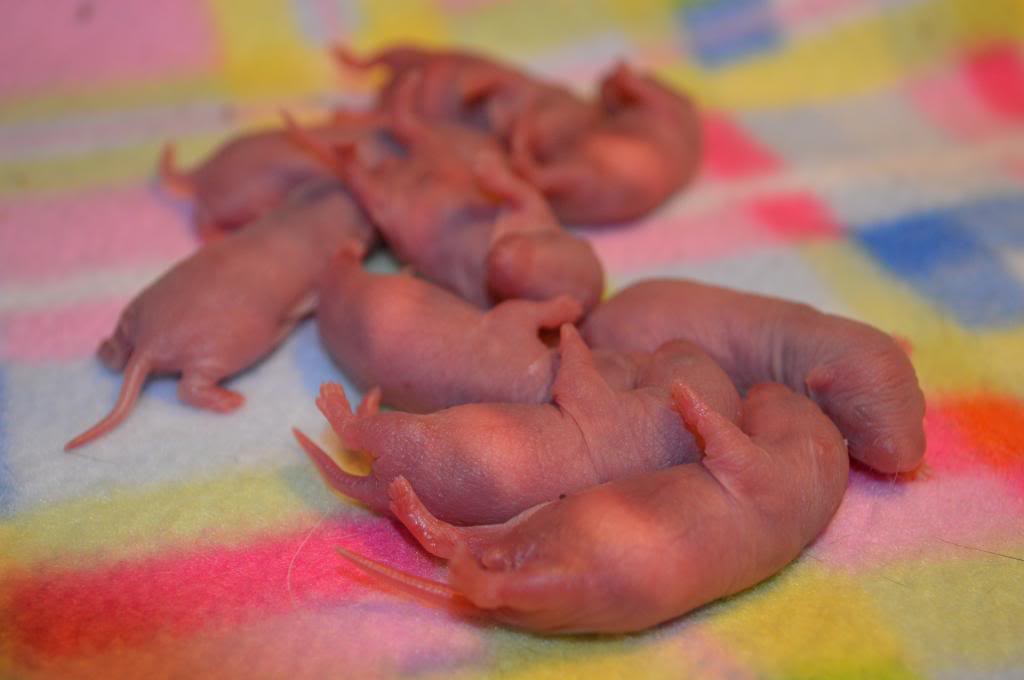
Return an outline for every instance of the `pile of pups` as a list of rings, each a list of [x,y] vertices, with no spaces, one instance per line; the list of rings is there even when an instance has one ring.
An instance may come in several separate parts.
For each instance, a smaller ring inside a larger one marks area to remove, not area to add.
[[[337,56],[347,69],[387,71],[387,79],[370,111],[337,111],[324,123],[304,128],[287,119],[282,129],[237,137],[189,173],[176,170],[170,149],[161,160],[165,183],[193,197],[198,225],[207,243],[132,300],[98,354],[104,364],[125,373],[122,390],[111,414],[67,444],[69,450],[104,434],[125,419],[150,373],[180,373],[179,397],[191,405],[224,412],[240,407],[244,397],[218,384],[266,355],[314,310],[324,348],[367,396],[355,410],[338,384],[324,384],[316,403],[346,448],[373,458],[369,476],[350,475],[299,430],[296,437],[332,488],[398,518],[429,552],[449,561],[449,585],[417,578],[342,549],[345,557],[391,583],[455,609],[535,630],[616,632],[643,629],[764,580],[795,558],[829,521],[845,491],[849,455],[884,473],[912,470],[924,455],[923,398],[909,359],[891,337],[873,328],[801,305],[680,280],[643,281],[602,303],[603,269],[589,245],[561,227],[619,223],[645,216],[691,180],[699,159],[698,121],[691,102],[656,79],[619,64],[604,76],[592,101],[477,54],[401,47],[364,59],[340,49]],[[361,263],[380,239],[408,269],[394,276],[369,273]]]

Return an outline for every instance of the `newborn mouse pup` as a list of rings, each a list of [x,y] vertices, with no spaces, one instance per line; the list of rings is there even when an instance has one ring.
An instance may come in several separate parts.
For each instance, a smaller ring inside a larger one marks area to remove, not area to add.
[[[641,75],[621,63],[604,78],[601,85],[600,114],[591,125],[577,128],[574,135],[563,138],[558,145],[542,143],[525,120],[512,135],[512,160],[514,167],[548,198],[556,215],[568,224],[599,225],[624,222],[644,216],[663,203],[695,176],[699,160],[699,127],[694,106],[690,100],[652,77]]]
[[[155,373],[181,373],[177,394],[181,400],[196,407],[227,413],[243,404],[243,395],[220,386],[220,381],[255,363],[285,339],[300,318],[312,311],[316,283],[331,254],[346,246],[365,253],[373,239],[373,229],[348,193],[333,180],[298,187],[286,203],[250,227],[205,245],[168,271],[131,301],[121,316],[113,336],[102,343],[98,358],[112,370],[124,370],[122,387],[115,406],[104,419],[66,444],[65,451],[86,444],[120,424],[128,416],[148,375]]]
[[[625,352],[649,350],[672,338],[684,338],[702,347],[721,365],[741,389],[763,381],[778,381],[814,399],[849,441],[850,455],[882,473],[909,471],[920,465],[925,450],[924,417],[925,401],[910,359],[892,337],[866,324],[818,311],[806,305],[684,280],[653,279],[629,286],[595,309],[580,330],[593,347]]]
[[[455,292],[473,304],[484,307],[502,299],[521,297],[540,301],[568,293],[588,310],[596,304],[603,288],[603,269],[590,244],[563,230],[541,196],[530,185],[512,173],[491,137],[453,125],[430,125],[402,106],[394,109],[391,132],[404,148],[405,156],[381,159],[377,164],[366,164],[354,145],[326,146],[289,121],[289,131],[297,143],[330,167],[359,200],[399,260],[410,265],[427,278]],[[417,78],[405,79],[398,96],[408,96]]]
[[[475,524],[502,522],[532,506],[563,494],[636,473],[696,460],[699,448],[674,411],[666,381],[683,381],[699,392],[727,419],[736,419],[739,409],[739,395],[723,371],[692,343],[670,343],[656,353],[635,388],[623,392],[610,386],[596,366],[594,358],[571,324],[561,326],[558,370],[552,390],[552,403],[537,404],[489,403],[467,404],[424,415],[399,412],[376,412],[375,401],[354,413],[340,384],[324,384],[316,404],[348,450],[364,452],[373,458],[372,473],[362,477],[345,473],[318,447],[297,431],[295,436],[334,489],[379,511],[388,510],[387,485],[401,475],[413,483],[431,511],[446,521]]]
[[[167,144],[162,151],[159,163],[159,173],[162,184],[177,194],[194,201],[194,211],[199,233],[204,241],[219,238],[260,218],[285,202],[290,192],[301,184],[317,179],[329,179],[332,173],[296,146],[282,129],[267,129],[236,136],[218,147],[193,169],[184,172],[176,166],[174,146]],[[380,115],[349,112],[340,112],[326,122],[310,127],[306,132],[323,143],[341,143],[374,138],[384,122]]]
[[[379,387],[387,404],[400,410],[424,413],[473,402],[543,403],[549,401],[557,364],[557,354],[537,337],[541,329],[556,329],[564,323],[576,321],[583,313],[580,304],[566,294],[547,300],[505,300],[486,312],[445,289],[405,272],[390,276],[366,272],[360,258],[344,252],[336,257],[321,280],[316,316],[319,334],[324,347],[349,379],[362,390]]]
[[[409,575],[347,550],[339,551],[358,566],[431,602],[440,602],[527,630],[564,633],[620,633],[645,629],[681,615],[715,599],[744,590],[779,571],[822,531],[837,508],[847,484],[848,460],[842,436],[812,401],[777,384],[762,384],[748,391],[739,425],[721,416],[690,389],[680,385],[673,392],[682,419],[697,435],[704,453],[701,461],[630,476],[572,493],[529,509],[505,523],[482,526],[458,526],[439,520],[428,510],[409,482],[400,476],[389,485],[390,508],[427,551],[449,561],[448,585]]]

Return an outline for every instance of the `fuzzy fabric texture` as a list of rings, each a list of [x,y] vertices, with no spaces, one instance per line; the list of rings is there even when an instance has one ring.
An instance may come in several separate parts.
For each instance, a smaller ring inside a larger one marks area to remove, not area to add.
[[[922,677],[1020,676],[1024,669],[1024,7],[1018,0],[722,0],[496,1],[160,0],[8,2],[0,31],[0,453],[0,676],[24,678],[147,677],[433,678]],[[396,524],[328,493],[290,435],[292,425],[331,443],[313,401],[320,381],[341,380],[307,322],[269,359],[231,382],[249,399],[241,411],[224,417],[180,405],[171,379],[151,380],[126,424],[72,456],[61,445],[110,409],[121,379],[101,368],[93,354],[128,298],[198,243],[185,208],[153,181],[158,148],[174,138],[187,165],[237,131],[276,122],[279,108],[310,115],[334,103],[366,101],[371,82],[337,72],[326,51],[333,40],[365,50],[402,40],[478,47],[584,90],[620,56],[694,93],[704,109],[705,157],[699,182],[651,217],[630,226],[585,233],[607,265],[611,290],[652,275],[682,276],[785,297],[864,320],[907,340],[928,401],[926,463],[916,475],[893,480],[855,468],[844,502],[830,526],[800,559],[767,583],[642,634],[612,637],[543,638],[460,620],[383,588],[344,563],[332,548],[341,545],[420,575],[443,579],[444,572]]]

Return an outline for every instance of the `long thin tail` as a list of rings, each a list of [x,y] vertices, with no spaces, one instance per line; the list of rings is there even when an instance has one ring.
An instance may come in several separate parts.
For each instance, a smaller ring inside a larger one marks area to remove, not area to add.
[[[453,612],[462,616],[481,618],[487,615],[477,607],[460,592],[446,584],[407,573],[341,547],[336,547],[337,552],[347,560],[378,580],[390,585],[427,603]]]
[[[422,502],[409,482],[403,476],[398,476],[389,485],[390,509],[392,513],[413,535],[423,548],[435,556],[449,560],[454,553],[456,545],[463,540],[463,535],[471,531],[467,528],[453,526],[436,518]]]
[[[331,49],[331,53],[335,60],[341,65],[347,68],[355,70],[367,70],[378,66],[380,62],[374,56],[364,57],[358,55],[345,45],[339,44],[334,44]]]
[[[733,497],[749,499],[771,484],[773,470],[779,464],[738,425],[713,409],[690,386],[678,381],[671,390],[675,407],[687,428],[692,433],[703,453],[702,465]],[[742,407],[747,411],[750,400],[749,394]],[[791,393],[787,388],[783,388],[787,393]]]
[[[533,147],[532,132],[527,126],[525,117],[514,123],[509,134],[509,163],[513,169],[529,183],[536,187],[535,178],[540,175],[542,168],[535,155]]]
[[[342,469],[329,455],[297,428],[293,428],[293,435],[314,464],[326,484],[331,488],[340,493],[363,502],[379,506],[383,494],[380,481],[372,474],[365,476],[359,476],[351,474]]]
[[[285,125],[285,130],[288,138],[294,145],[303,150],[342,179],[345,177],[344,166],[334,148],[327,146],[301,127],[289,113],[282,111],[281,115]],[[345,145],[339,150],[346,155],[354,152],[354,145]]]
[[[412,71],[402,75],[398,81],[395,92],[388,110],[391,123],[391,132],[405,147],[418,147],[422,150],[424,146],[438,141],[437,133],[421,118],[417,101],[424,83],[424,74],[419,71]]]
[[[542,200],[538,192],[524,180],[516,174],[506,165],[506,161],[496,154],[488,152],[479,152],[472,169],[474,181],[482,192],[494,197],[499,203],[508,203],[514,208],[521,209],[530,204],[534,204]]]
[[[176,163],[176,155],[174,145],[168,141],[161,150],[158,167],[158,172],[162,185],[174,193],[186,198],[194,197],[195,191],[194,182],[189,174],[178,169]]]
[[[143,385],[151,370],[151,362],[147,356],[135,353],[128,361],[125,367],[121,389],[117,401],[108,415],[84,432],[71,440],[65,445],[64,450],[69,451],[92,441],[113,429],[126,418],[134,406]]]
[[[384,49],[365,56],[358,55],[347,46],[340,44],[336,44],[331,49],[332,55],[338,63],[347,68],[362,71],[373,69],[379,67],[386,67],[393,71],[406,70],[420,66],[435,56],[431,53],[422,49],[411,47]]]

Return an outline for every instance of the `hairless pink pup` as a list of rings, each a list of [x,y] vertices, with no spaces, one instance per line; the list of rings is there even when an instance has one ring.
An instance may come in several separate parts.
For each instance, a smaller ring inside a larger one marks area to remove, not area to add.
[[[340,385],[324,384],[317,404],[347,449],[367,453],[374,458],[372,474],[362,477],[348,474],[297,429],[294,433],[329,485],[381,512],[389,508],[388,485],[400,475],[413,483],[432,512],[447,521],[469,524],[502,522],[535,505],[581,489],[632,474],[696,460],[697,444],[673,411],[668,381],[688,384],[728,419],[737,417],[740,398],[724,372],[693,345],[675,341],[658,350],[652,360],[651,385],[624,392],[613,389],[598,372],[589,351],[572,325],[564,324],[561,331],[560,364],[552,391],[553,404],[468,404],[425,415],[375,411],[381,394],[374,390],[354,414]]]
[[[500,151],[488,135],[455,125],[428,125],[403,107],[395,108],[392,132],[405,149],[405,157],[382,157],[373,167],[364,163],[357,147],[329,148],[291,124],[291,132],[296,141],[330,166],[359,200],[399,260],[478,306],[486,306],[492,301],[513,298],[544,300],[563,294],[572,295],[587,311],[597,303],[603,288],[603,269],[589,243],[563,231],[540,194],[506,166]],[[403,96],[409,96],[412,79],[407,79]]]
[[[476,170],[477,181],[483,191],[502,201],[502,208],[492,226],[490,247],[485,260],[487,287],[492,297],[499,300],[518,298],[541,300],[564,294],[571,296],[581,304],[585,312],[591,310],[599,301],[604,289],[604,271],[601,263],[589,242],[573,235],[562,228],[542,195],[533,187],[511,172],[504,162],[491,157],[478,164]]]
[[[334,47],[334,55],[343,66],[362,71],[380,68],[387,69],[387,80],[380,89],[376,104],[379,111],[391,111],[397,105],[410,108],[413,113],[427,120],[456,122],[487,130],[490,126],[478,108],[473,106],[472,98],[475,81],[484,74],[499,73],[513,73],[512,69],[479,54],[460,50],[437,50],[407,45],[384,49],[364,57],[359,56],[344,46]],[[417,80],[411,97],[397,94],[403,88],[402,81],[416,73]]]
[[[219,237],[261,217],[283,203],[291,190],[310,179],[331,177],[330,171],[294,144],[283,130],[275,129],[245,134],[234,138],[221,146],[195,168],[186,172],[175,168],[174,149],[169,145],[164,148],[160,162],[160,174],[166,186],[195,201],[195,213],[200,235],[206,240]],[[381,129],[382,120],[379,115],[339,112],[331,121],[309,128],[308,134],[325,144],[338,144],[370,138]]]
[[[578,302],[565,295],[545,301],[507,300],[486,311],[474,306],[455,295],[406,271],[396,275],[373,274],[363,268],[357,253],[340,252],[320,282],[317,311],[317,325],[323,345],[348,378],[362,389],[380,388],[382,402],[400,410],[427,413],[462,404],[483,402],[548,403],[558,365],[557,351],[541,341],[539,332],[576,321],[583,313]],[[593,352],[595,366],[607,383],[617,391],[658,384],[657,369],[664,369],[664,353],[626,353],[598,350]],[[454,364],[450,359],[453,355],[461,358]]]
[[[647,351],[670,339],[683,338],[705,349],[742,389],[767,380],[781,382],[815,400],[848,440],[850,455],[882,473],[910,471],[919,465],[925,450],[923,419],[926,404],[910,359],[892,337],[868,325],[815,310],[807,305],[681,280],[651,280],[630,286],[595,309],[582,327],[583,336],[595,347],[619,351]]]
[[[591,126],[577,126],[572,137],[554,138],[527,116],[518,122],[512,137],[512,161],[514,166],[548,198],[557,216],[568,224],[597,225],[622,222],[642,217],[663,203],[695,176],[700,154],[700,130],[693,102],[652,77],[639,74],[621,63],[607,75],[601,83],[600,106],[602,113]]]
[[[341,46],[334,52],[343,65],[362,70],[385,66],[391,74],[378,98],[379,110],[393,110],[397,105],[406,108],[425,120],[454,122],[475,127],[494,134],[506,145],[515,126],[525,119],[539,144],[553,145],[595,122],[599,114],[595,108],[566,88],[540,79],[494,59],[469,51],[433,50],[410,46],[398,46],[361,58]],[[415,73],[417,78],[409,96],[398,96],[402,80]]]
[[[555,329],[582,316],[581,305],[567,294],[547,301],[507,300],[486,311],[433,284],[405,272],[393,276],[366,272],[359,258],[343,252],[334,261],[321,281],[316,321],[323,345],[348,378],[363,390],[379,386],[384,403],[401,410],[424,413],[472,402],[544,403],[550,400],[557,363],[557,354],[537,337],[540,329]]]
[[[113,336],[103,342],[98,352],[102,362],[113,370],[124,370],[123,385],[113,410],[98,423],[66,444],[65,450],[76,448],[110,431],[128,416],[148,376],[155,373],[181,373],[178,392],[180,400],[197,407],[223,412],[237,409],[245,400],[241,394],[221,387],[218,383],[261,359],[284,339],[300,318],[312,310],[316,283],[330,256],[344,246],[365,252],[374,237],[372,227],[353,200],[334,180],[298,186],[286,203],[250,227],[203,246],[140,293],[123,312]]]
[[[619,479],[530,508],[504,524],[459,527],[437,519],[403,476],[389,485],[390,509],[428,551],[449,561],[449,585],[414,577],[343,549],[339,552],[359,566],[423,598],[529,630],[564,633],[637,631],[667,621],[711,601],[743,590],[771,576],[790,562],[821,532],[837,509],[847,485],[848,459],[842,436],[812,401],[783,386],[769,383],[753,387],[746,396],[738,425],[718,413],[693,390],[679,385],[672,392],[686,426],[695,432],[703,450],[703,460]]]

